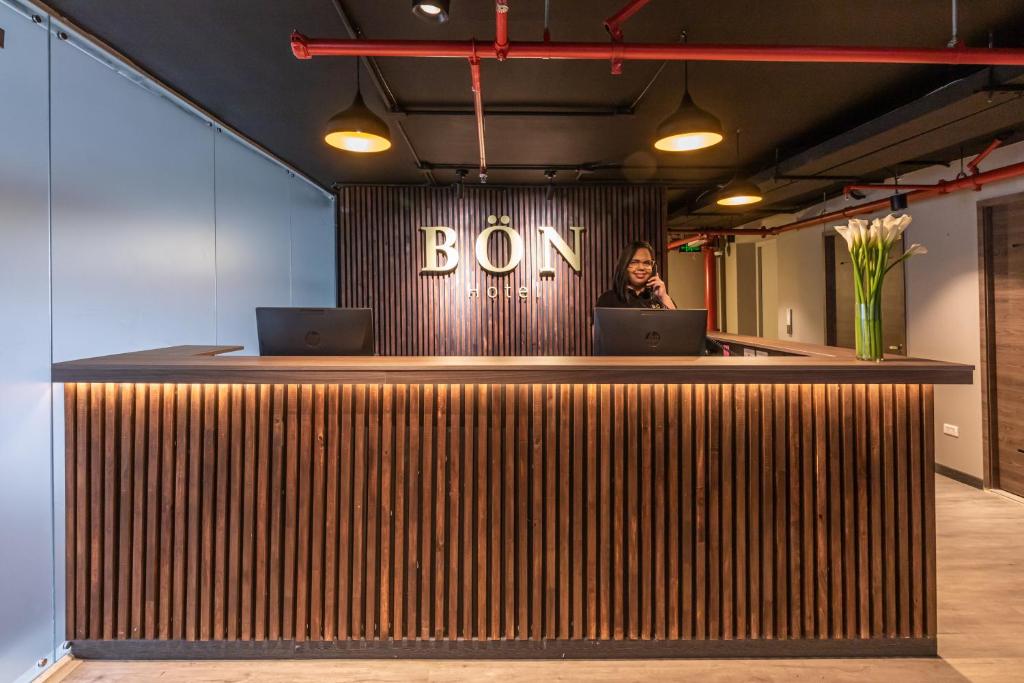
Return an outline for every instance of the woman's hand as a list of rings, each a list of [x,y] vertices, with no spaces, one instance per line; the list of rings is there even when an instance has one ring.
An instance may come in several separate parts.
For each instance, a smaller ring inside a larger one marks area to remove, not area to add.
[[[666,295],[667,291],[664,281],[657,274],[653,274],[646,282],[646,287],[650,289],[653,295],[660,300]]]
[[[648,279],[646,285],[651,291],[653,295],[665,308],[672,309],[676,308],[675,304],[669,296],[664,282],[659,276],[655,274]]]

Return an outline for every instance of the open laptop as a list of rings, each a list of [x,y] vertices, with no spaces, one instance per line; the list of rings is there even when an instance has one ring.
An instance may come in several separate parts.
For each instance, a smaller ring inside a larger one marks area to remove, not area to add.
[[[620,308],[594,308],[594,339],[595,355],[706,355],[707,309],[683,309],[679,310]]]
[[[374,343],[372,310],[368,308],[311,308],[257,307],[256,312],[260,356],[285,355],[291,356],[314,355],[374,355]]]

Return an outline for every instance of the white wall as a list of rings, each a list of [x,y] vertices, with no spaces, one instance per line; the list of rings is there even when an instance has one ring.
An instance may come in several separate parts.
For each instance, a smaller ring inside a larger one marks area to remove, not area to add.
[[[778,275],[776,320],[779,338],[808,343],[824,344],[825,338],[825,308],[824,287],[825,279],[822,228],[810,228],[785,234],[776,237],[777,271]],[[789,308],[793,311],[792,333],[786,333],[786,314]],[[770,311],[765,311],[765,317],[770,316]]]
[[[681,252],[674,250],[667,255],[667,283],[670,295],[678,308],[704,308],[704,254],[699,252]]]
[[[8,0],[0,0],[0,28],[6,29],[6,47],[0,51],[0,132],[0,319],[17,323],[0,337],[0,451],[5,475],[0,481],[0,549],[8,560],[0,563],[0,680],[29,680],[43,669],[35,663],[60,657],[64,634],[64,590],[63,409],[61,387],[50,385],[50,363],[67,359],[175,344],[245,344],[247,353],[257,353],[253,306],[266,304],[325,306],[335,305],[335,218],[333,198],[188,107],[55,20],[36,24]],[[66,41],[54,37],[59,28],[72,36]]]
[[[914,217],[905,237],[906,244],[923,243],[930,253],[908,260],[906,267],[907,321],[907,352],[911,356],[975,365],[974,384],[965,386],[935,386],[936,462],[979,479],[983,478],[981,385],[980,374],[980,282],[978,268],[978,201],[1024,192],[1024,177],[985,186],[980,192],[964,191],[911,204],[906,212]],[[824,254],[822,244],[823,228],[812,228],[777,236],[779,337],[814,343],[824,343]],[[956,162],[949,167],[931,167],[900,177],[903,184],[928,183],[953,178],[960,165]],[[982,163],[982,171],[1024,161],[1024,142],[998,149]],[[821,205],[809,208],[799,216],[778,216],[762,224],[772,226],[821,213]],[[794,335],[785,335],[784,318],[787,306],[794,310]],[[942,434],[943,422],[959,426],[959,439]],[[831,200],[826,210],[834,210],[845,203],[842,199]],[[871,219],[888,212],[861,217]]]
[[[762,336],[769,338],[778,338],[779,322],[777,312],[779,308],[778,285],[778,240],[760,240],[757,246],[760,252],[760,260],[761,300],[759,304],[763,318]]]
[[[911,205],[908,212],[915,218],[907,232],[907,244],[918,242],[928,246],[929,254],[909,260],[906,268],[907,290],[908,355],[973,364],[975,366],[974,383],[968,386],[937,386],[935,392],[936,456],[937,462],[975,477],[983,479],[981,386],[980,371],[981,338],[980,283],[978,268],[978,229],[977,202],[1024,191],[1024,177],[986,186],[979,192],[967,191]],[[1018,143],[995,152],[982,163],[982,171],[1024,161],[1024,143]],[[902,178],[907,183],[928,183],[953,177],[955,171],[931,168]],[[958,424],[961,437],[953,438],[942,434],[942,423]]]

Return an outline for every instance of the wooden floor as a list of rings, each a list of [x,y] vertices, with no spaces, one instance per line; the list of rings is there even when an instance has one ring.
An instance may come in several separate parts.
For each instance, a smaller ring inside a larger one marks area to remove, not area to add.
[[[537,662],[423,661],[121,662],[72,661],[50,680],[76,681],[206,681],[210,682],[259,681],[317,682],[322,681],[554,681],[585,680],[589,683],[649,680],[758,681],[820,680],[835,681],[900,681],[997,681],[1024,680],[1024,504],[996,494],[982,492],[940,476],[937,482],[939,659],[839,660],[702,660]]]

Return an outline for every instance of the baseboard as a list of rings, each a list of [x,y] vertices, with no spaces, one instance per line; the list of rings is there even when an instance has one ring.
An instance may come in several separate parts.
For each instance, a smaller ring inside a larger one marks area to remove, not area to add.
[[[72,641],[72,654],[81,659],[156,660],[287,659],[583,659],[790,658],[931,657],[937,655],[936,638],[691,640],[436,640],[248,641],[93,640]]]
[[[971,486],[978,489],[983,489],[984,487],[982,479],[935,462],[935,471],[936,473],[964,484]]]
[[[81,661],[69,653],[66,653],[51,666],[38,676],[33,679],[33,683],[47,683],[51,681],[60,681],[81,664]]]

